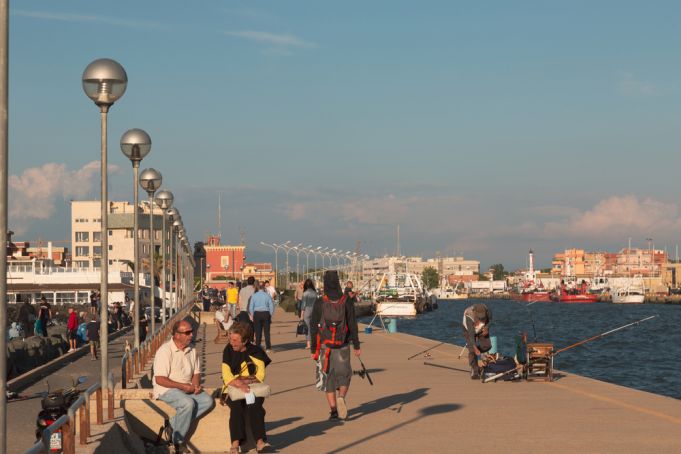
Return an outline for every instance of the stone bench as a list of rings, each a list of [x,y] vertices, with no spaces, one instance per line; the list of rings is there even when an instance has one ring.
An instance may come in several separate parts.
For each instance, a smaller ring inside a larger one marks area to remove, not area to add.
[[[132,390],[120,390],[115,397],[120,398],[126,424],[129,431],[140,437],[144,441],[155,441],[160,428],[164,425],[164,420],[173,416],[176,410],[164,402],[152,398],[151,390],[145,389]],[[228,450],[230,443],[229,420],[229,407],[220,405],[219,399],[216,399],[215,407],[200,419],[196,428],[188,443],[193,452],[208,453],[222,453]],[[209,394],[214,390],[206,389]]]

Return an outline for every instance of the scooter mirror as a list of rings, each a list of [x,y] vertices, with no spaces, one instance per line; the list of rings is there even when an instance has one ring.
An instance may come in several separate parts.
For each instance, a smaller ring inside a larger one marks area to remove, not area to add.
[[[86,376],[80,376],[77,381],[79,385],[80,384],[85,383],[88,379],[88,377]]]

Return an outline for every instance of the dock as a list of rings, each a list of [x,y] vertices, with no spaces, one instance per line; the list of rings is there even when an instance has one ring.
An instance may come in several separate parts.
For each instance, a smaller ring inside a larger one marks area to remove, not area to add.
[[[271,385],[273,395],[265,401],[268,440],[278,452],[304,453],[381,452],[405,453],[420,452],[452,452],[462,450],[535,453],[560,452],[618,453],[623,452],[681,452],[681,400],[674,399],[557,371],[554,382],[531,381],[484,383],[470,378],[465,354],[459,360],[460,346],[446,344],[402,333],[365,332],[361,326],[362,358],[374,381],[374,386],[357,376],[353,378],[348,397],[349,415],[346,421],[328,421],[329,410],[324,395],[314,388],[314,365],[303,337],[294,335],[297,320],[293,315],[277,310],[272,326],[273,352],[265,381]],[[214,344],[216,329],[208,313],[202,313],[201,341],[196,345],[204,360],[204,387],[220,387],[220,365],[224,343]],[[205,451],[200,446],[208,440],[219,445],[228,437],[228,407],[219,407],[210,419],[202,420],[190,445],[202,452],[225,452],[227,448]],[[138,406],[128,405],[138,422],[145,419]],[[431,347],[430,356],[409,357]],[[151,408],[158,412],[157,401],[147,401]],[[359,370],[359,362],[353,357],[353,369]],[[94,452],[106,452],[106,446],[99,446]]]

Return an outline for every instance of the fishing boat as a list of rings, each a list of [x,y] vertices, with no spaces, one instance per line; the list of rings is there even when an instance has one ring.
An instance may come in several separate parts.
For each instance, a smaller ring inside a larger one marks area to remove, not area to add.
[[[612,294],[612,302],[619,304],[643,304],[645,297],[645,285],[642,276],[638,275],[627,281],[626,285],[613,289]]]
[[[468,298],[468,294],[465,290],[462,282],[453,287],[447,283],[446,278],[443,278],[440,287],[431,290],[430,294],[435,297],[439,300],[453,300],[466,299]]]
[[[511,291],[511,298],[525,302],[551,302],[553,293],[544,287],[542,281],[538,278],[537,273],[534,268],[534,262],[533,251],[529,249],[529,268],[518,285],[515,291]]]
[[[430,302],[426,295],[424,288],[418,276],[411,273],[384,273],[379,282],[378,286],[374,292],[375,312],[384,316],[401,317],[412,317],[419,313],[432,309]]]

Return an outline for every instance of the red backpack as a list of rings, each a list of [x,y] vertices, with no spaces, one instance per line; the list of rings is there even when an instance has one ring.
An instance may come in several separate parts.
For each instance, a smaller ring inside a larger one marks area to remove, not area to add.
[[[325,294],[322,304],[322,312],[319,327],[318,348],[323,344],[330,348],[337,348],[343,345],[347,336],[348,330],[346,318],[346,310],[345,306],[346,298],[345,294],[338,301],[331,301]]]

